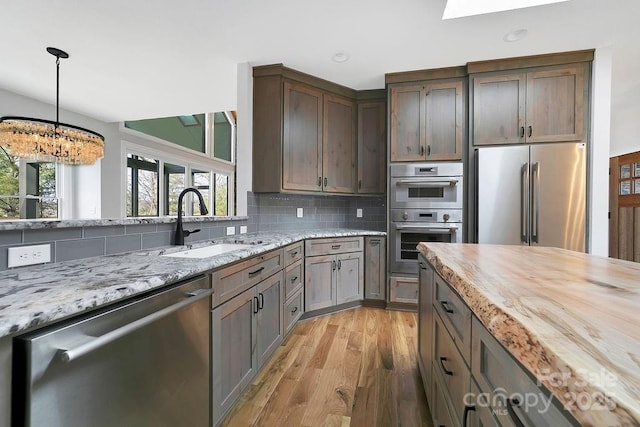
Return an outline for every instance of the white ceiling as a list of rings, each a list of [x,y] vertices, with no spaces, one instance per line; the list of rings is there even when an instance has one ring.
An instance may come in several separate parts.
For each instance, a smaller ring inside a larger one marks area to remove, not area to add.
[[[613,99],[628,100],[627,93],[640,93],[640,0],[579,0],[505,12],[441,21],[446,0],[330,0],[316,1],[286,0],[157,0],[152,2],[139,0],[30,0],[3,2],[0,20],[0,88],[52,103],[55,99],[55,59],[44,51],[48,45],[66,50],[72,57],[61,64],[61,107],[109,122],[125,120],[234,109],[236,96],[236,64],[247,62],[256,65],[281,62],[290,67],[357,89],[383,88],[385,73],[465,64],[470,61],[544,53],[613,46]],[[528,28],[528,36],[519,42],[509,43],[503,41],[504,34],[519,28]],[[347,52],[351,59],[338,65],[329,59],[337,52]]]

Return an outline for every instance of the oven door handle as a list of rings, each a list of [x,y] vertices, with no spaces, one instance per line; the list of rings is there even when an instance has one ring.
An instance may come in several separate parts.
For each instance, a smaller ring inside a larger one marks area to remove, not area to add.
[[[453,187],[457,185],[458,180],[435,180],[413,179],[400,179],[396,181],[396,185],[399,186],[413,187],[417,186],[422,187],[436,187],[449,186]]]
[[[435,234],[449,234],[457,231],[458,227],[456,226],[438,226],[434,227],[428,226],[423,226],[401,225],[395,225],[396,230],[404,230],[419,231],[423,231]]]

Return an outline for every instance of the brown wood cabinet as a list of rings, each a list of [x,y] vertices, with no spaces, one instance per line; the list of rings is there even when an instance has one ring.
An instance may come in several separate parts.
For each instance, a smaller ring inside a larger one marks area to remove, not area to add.
[[[439,81],[438,80],[404,84],[392,85],[389,90],[390,108],[390,162],[437,160],[460,160],[462,156],[462,146],[464,123],[464,82],[462,78]]]
[[[359,92],[279,65],[254,67],[253,156],[253,192],[320,192],[352,194],[357,192],[361,182],[361,193],[383,193],[386,180],[384,173],[384,105],[363,102],[372,101],[370,93],[363,97],[361,121],[358,125],[358,108],[356,102]],[[359,140],[361,157],[359,163],[358,148]],[[358,129],[362,129],[362,136],[357,135]]]
[[[586,138],[586,125],[588,110],[588,81],[589,67],[588,62],[532,69],[478,74],[471,76],[473,113],[473,145],[582,141]]]
[[[357,127],[358,165],[358,180],[357,193],[362,194],[368,194],[383,193],[386,185],[385,160],[386,146],[386,104],[384,98],[383,100],[358,102]]]

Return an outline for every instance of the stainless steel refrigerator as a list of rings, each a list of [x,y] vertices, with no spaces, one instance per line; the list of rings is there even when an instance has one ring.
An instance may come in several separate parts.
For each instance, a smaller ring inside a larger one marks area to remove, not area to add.
[[[550,144],[486,147],[477,149],[477,227],[479,243],[552,246],[585,252],[586,230],[586,146],[580,143],[548,143]]]

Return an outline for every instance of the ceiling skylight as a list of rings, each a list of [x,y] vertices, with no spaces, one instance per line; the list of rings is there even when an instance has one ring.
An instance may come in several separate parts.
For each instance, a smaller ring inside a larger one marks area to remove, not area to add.
[[[563,2],[569,0],[448,0],[442,18],[443,20],[504,11]]]

